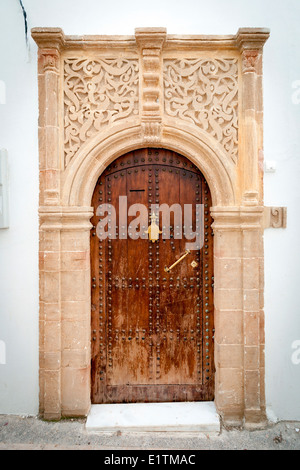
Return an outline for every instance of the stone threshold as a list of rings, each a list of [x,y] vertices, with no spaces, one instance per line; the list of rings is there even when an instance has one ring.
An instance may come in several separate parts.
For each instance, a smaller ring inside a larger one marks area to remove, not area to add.
[[[183,403],[156,403],[134,404],[122,404],[92,405],[86,423],[86,431],[101,432],[114,432],[118,431],[129,432],[221,432],[220,419],[217,413],[214,402],[185,402]]]

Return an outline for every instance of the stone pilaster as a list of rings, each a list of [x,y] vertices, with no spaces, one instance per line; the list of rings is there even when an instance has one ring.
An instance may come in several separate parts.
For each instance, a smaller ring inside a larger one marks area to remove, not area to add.
[[[39,87],[39,138],[40,160],[40,204],[45,205],[58,205],[60,194],[60,181],[59,138],[59,102],[58,98],[60,93],[60,51],[55,48],[39,49],[38,75]]]
[[[141,117],[142,137],[145,143],[149,145],[161,141],[162,105],[163,96],[162,87],[162,50],[166,37],[166,30],[163,28],[146,28],[144,29],[136,29],[135,35],[137,44],[140,50],[141,64]]]
[[[268,30],[261,30],[257,31],[249,29],[240,29],[237,36],[237,46],[239,47],[241,55],[241,67],[242,81],[241,90],[242,102],[240,113],[240,146],[242,183],[242,204],[248,206],[255,206],[262,203],[263,199],[262,173],[263,167],[263,151],[262,118],[263,109],[262,102],[262,61],[263,47],[270,34]]]
[[[40,209],[41,228],[40,226],[40,328],[41,335],[40,354],[40,410],[45,419],[59,419],[63,416],[81,416],[87,413],[90,403],[90,271],[89,246],[92,211],[87,208],[77,208],[49,207],[45,206]],[[77,394],[71,393],[76,386]]]
[[[216,333],[215,337],[216,357],[216,401],[218,409],[227,425],[245,425],[249,426],[261,424],[265,422],[264,377],[264,323],[262,294],[263,284],[263,272],[262,268],[263,254],[263,207],[253,207],[231,208],[212,208],[215,245],[215,315]]]

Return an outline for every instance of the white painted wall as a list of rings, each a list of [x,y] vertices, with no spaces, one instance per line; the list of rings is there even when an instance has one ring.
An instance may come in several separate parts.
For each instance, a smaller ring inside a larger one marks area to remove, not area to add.
[[[116,0],[112,1],[94,0],[22,0],[28,15],[29,27],[62,27],[66,34],[133,34],[136,27],[153,26],[167,27],[169,34],[233,34],[241,27],[267,27],[271,29],[271,37],[265,48],[265,160],[276,160],[277,172],[265,176],[265,205],[286,205],[288,209],[288,228],[284,230],[267,230],[265,234],[266,262],[266,383],[268,408],[280,419],[300,420],[300,365],[293,358],[300,356],[294,348],[300,338],[300,300],[298,283],[300,279],[299,233],[300,181],[300,95],[293,86],[300,86],[300,74],[300,0],[213,0],[185,0],[181,2],[170,0]],[[38,410],[38,162],[37,121],[38,115],[36,61],[36,46],[30,38],[30,54],[26,51],[22,11],[18,0],[0,0],[0,81],[5,81],[6,103],[0,100],[0,146],[8,149],[10,168],[10,229],[0,231],[0,339],[6,346],[6,364],[0,363],[0,413],[23,414],[36,414]]]

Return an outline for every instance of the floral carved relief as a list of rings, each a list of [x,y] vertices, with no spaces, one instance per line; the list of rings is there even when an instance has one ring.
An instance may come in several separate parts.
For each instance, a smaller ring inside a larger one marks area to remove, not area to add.
[[[64,134],[65,168],[83,143],[106,125],[110,125],[117,121],[139,113],[138,107],[139,93],[139,61],[132,59],[107,59],[103,60],[91,59],[76,59],[70,58],[65,60],[64,67]]]
[[[238,59],[169,59],[164,61],[164,87],[165,113],[170,116],[178,118],[191,123],[210,133],[224,148],[235,164],[238,158]]]

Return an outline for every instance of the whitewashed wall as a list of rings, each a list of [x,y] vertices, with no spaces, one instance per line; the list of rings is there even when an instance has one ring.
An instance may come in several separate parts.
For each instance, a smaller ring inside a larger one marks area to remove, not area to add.
[[[135,27],[154,26],[167,27],[169,34],[233,34],[241,27],[267,27],[271,29],[271,37],[265,48],[264,88],[265,100],[265,159],[277,162],[277,172],[265,176],[265,205],[286,205],[288,209],[288,228],[284,230],[267,230],[265,234],[266,266],[266,384],[268,409],[271,414],[282,420],[300,420],[300,351],[300,290],[299,221],[300,193],[300,103],[300,85],[300,0],[217,0],[206,2],[202,0],[186,0],[178,2],[171,0],[132,1],[116,0],[22,0],[28,16],[28,27],[62,27],[66,34],[134,34]],[[0,146],[9,149],[10,229],[0,231],[0,413],[37,415],[38,410],[38,159],[37,122],[38,117],[36,47],[29,37],[30,52],[26,47],[22,11],[18,0],[0,0],[0,81],[5,83],[6,99],[0,96]]]

